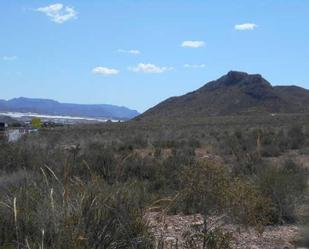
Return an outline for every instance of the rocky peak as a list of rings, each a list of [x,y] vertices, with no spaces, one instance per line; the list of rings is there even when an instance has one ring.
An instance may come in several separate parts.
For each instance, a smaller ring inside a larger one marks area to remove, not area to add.
[[[211,89],[225,87],[236,86],[257,87],[271,87],[271,84],[266,80],[259,74],[249,74],[245,72],[231,71],[217,80],[209,83],[205,85],[202,89]]]
[[[229,71],[231,72],[228,72],[226,76],[227,80],[234,82],[238,82],[243,80],[243,79],[247,78],[249,74],[245,72],[233,71]]]

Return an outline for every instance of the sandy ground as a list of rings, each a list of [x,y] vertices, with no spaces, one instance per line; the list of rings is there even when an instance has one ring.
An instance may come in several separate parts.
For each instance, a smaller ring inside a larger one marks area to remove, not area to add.
[[[290,225],[284,226],[272,226],[266,227],[265,231],[261,236],[252,228],[247,229],[237,226],[229,224],[226,224],[221,227],[226,232],[230,232],[233,238],[232,243],[232,249],[291,249],[296,247],[292,245],[299,237],[300,231],[298,227]],[[184,243],[183,234],[188,231],[197,231],[202,228],[203,220],[201,215],[162,215],[162,213],[156,212],[150,212],[145,215],[145,217],[148,222],[149,226],[157,241],[163,241],[165,249],[184,249]],[[214,223],[213,220],[208,223]]]

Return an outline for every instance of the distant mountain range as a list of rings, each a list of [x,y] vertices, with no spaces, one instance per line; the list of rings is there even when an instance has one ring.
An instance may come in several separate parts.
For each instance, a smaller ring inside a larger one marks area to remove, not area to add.
[[[63,116],[101,118],[121,120],[129,120],[140,114],[137,111],[129,109],[129,108],[111,105],[106,104],[90,105],[77,104],[61,103],[54,100],[44,99],[36,99],[20,97],[21,98],[15,98],[7,101],[5,100],[0,100],[0,112],[10,112],[33,113],[49,115],[59,115]]]
[[[208,83],[199,89],[182,96],[169,98],[139,116],[138,119],[150,120],[164,118],[187,118],[207,116],[242,115],[253,115],[271,113],[309,113],[309,90],[295,86],[273,86],[259,74],[250,74],[242,72],[231,71],[217,80]]]

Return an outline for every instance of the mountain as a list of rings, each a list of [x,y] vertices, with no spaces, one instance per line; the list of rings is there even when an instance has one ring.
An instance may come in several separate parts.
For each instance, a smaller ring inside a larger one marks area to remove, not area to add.
[[[20,112],[25,113],[29,112],[33,113],[49,115],[73,116],[82,117],[101,118],[112,119],[127,120],[133,118],[139,114],[137,111],[129,109],[125,107],[104,104],[94,105],[87,105],[77,104],[61,103],[54,100],[44,99],[36,99],[20,97],[21,98],[15,98],[7,101],[5,100],[0,100],[0,112]]]
[[[243,72],[232,71],[217,80],[209,82],[198,90],[188,93],[182,96],[169,98],[139,116],[138,119],[168,118],[185,118],[207,116],[242,115],[273,113],[302,113],[309,112],[309,91],[303,88],[295,86],[273,86],[259,74],[250,74]]]

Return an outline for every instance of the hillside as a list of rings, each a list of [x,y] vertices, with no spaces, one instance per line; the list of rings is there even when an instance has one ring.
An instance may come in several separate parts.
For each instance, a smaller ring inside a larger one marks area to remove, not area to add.
[[[53,100],[43,99],[36,99],[26,98],[20,97],[22,98],[15,98],[7,101],[3,100],[0,100],[0,112],[20,112],[25,113],[29,112],[41,114],[54,115],[62,115],[84,117],[102,118],[115,119],[127,120],[132,118],[140,114],[136,111],[125,107],[103,104],[95,105],[87,105],[77,104],[61,103]]]
[[[20,122],[8,116],[6,116],[0,115],[0,122],[5,123],[10,125],[13,124],[19,123]]]
[[[142,114],[139,118],[146,120],[154,118],[157,119],[170,117],[185,118],[207,116],[242,115],[273,113],[304,113],[309,112],[309,91],[300,87],[292,86],[277,86],[273,87],[268,81],[258,74],[249,74],[242,72],[231,71],[217,80],[209,82],[198,90],[188,93],[182,96],[169,98]]]

